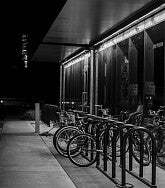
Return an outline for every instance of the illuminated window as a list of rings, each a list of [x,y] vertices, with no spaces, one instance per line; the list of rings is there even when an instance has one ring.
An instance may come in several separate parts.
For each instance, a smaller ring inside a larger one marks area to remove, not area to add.
[[[28,35],[26,34],[22,34],[22,59],[24,63],[24,67],[27,68],[28,66]]]

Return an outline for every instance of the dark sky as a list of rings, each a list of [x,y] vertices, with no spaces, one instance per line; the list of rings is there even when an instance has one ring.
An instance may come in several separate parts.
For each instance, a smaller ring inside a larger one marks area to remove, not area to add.
[[[0,7],[0,19],[1,27],[0,34],[1,38],[0,49],[0,97],[22,97],[34,99],[38,98],[49,101],[53,103],[58,101],[59,95],[59,65],[55,65],[47,62],[42,63],[38,62],[39,63],[30,62],[27,69],[24,68],[24,64],[21,59],[21,37],[22,33],[26,33],[30,36],[29,39],[29,60],[36,50],[52,24],[66,0],[56,0],[53,2],[41,3],[38,5],[29,2],[25,3],[18,3],[13,0],[13,4],[3,3],[3,6]]]
[[[59,82],[60,78],[59,71],[59,67],[60,66],[44,62],[43,64],[37,63],[33,65],[32,65],[26,69],[26,68],[16,65],[13,64],[12,67],[6,67],[1,73],[0,77],[1,83],[1,97],[10,97],[23,98],[27,98],[33,100],[42,100],[51,103],[58,103],[59,97]]]
[[[4,35],[8,38],[2,38],[1,48],[0,69],[0,97],[6,97],[27,98],[33,100],[41,100],[50,101],[50,103],[56,103],[59,99],[59,64],[54,64],[47,62],[39,63],[41,62],[31,62],[29,57],[28,69],[24,67],[24,63],[22,60],[22,47],[21,32],[18,31],[17,34],[15,31]],[[36,41],[30,36],[29,44],[28,49],[28,54],[30,57],[33,53],[34,44]]]

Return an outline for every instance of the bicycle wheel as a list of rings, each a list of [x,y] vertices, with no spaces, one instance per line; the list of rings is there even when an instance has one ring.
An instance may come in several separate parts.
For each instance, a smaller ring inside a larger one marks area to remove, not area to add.
[[[112,144],[113,130],[110,129],[109,132],[109,136],[107,140],[108,144],[107,142],[107,152],[109,156],[112,156]],[[102,132],[100,136],[100,147],[102,151],[104,147],[104,142],[105,132]],[[116,148],[117,148],[116,151],[116,156],[118,156],[120,149],[118,148],[120,148],[118,140],[120,139],[118,138],[117,137]]]
[[[165,137],[163,137],[159,142],[157,148],[157,160],[160,165],[164,167],[165,165]]]
[[[87,167],[93,164],[96,160],[96,142],[95,138],[88,134],[80,134],[71,138],[69,142],[67,147],[68,157],[72,163],[80,167]],[[74,155],[73,153],[74,150]]]
[[[138,135],[134,135],[133,137],[132,135],[132,153],[135,160],[139,163],[140,163],[140,137],[139,139]],[[148,166],[150,164],[151,160],[151,152],[146,142],[144,140],[143,148],[144,152],[143,159],[143,166]]]
[[[107,142],[108,140],[107,147],[107,152],[110,157],[112,157],[112,145],[113,131],[115,130],[111,129],[109,131],[109,136]],[[116,139],[116,157],[120,157],[120,142],[121,144],[120,139],[120,135],[118,135]],[[104,138],[105,132],[102,132],[100,136],[100,142],[102,151],[104,147]],[[129,148],[128,142],[127,140],[126,149],[126,153],[128,150],[128,146]]]
[[[81,131],[77,128],[73,126],[66,126],[68,127],[64,127],[56,131],[56,132],[53,137],[53,144],[55,148],[59,154],[65,157],[68,157],[67,150],[67,146],[70,139],[74,136],[83,132]]]

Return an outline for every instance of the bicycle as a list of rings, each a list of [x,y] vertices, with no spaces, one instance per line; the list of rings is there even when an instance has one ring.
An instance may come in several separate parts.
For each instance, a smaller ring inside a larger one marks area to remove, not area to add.
[[[93,134],[81,133],[74,136],[70,139],[67,147],[68,157],[72,163],[73,163],[78,166],[85,167],[92,165],[96,161],[96,157],[98,152],[103,153],[104,143],[104,137],[106,128],[109,124],[108,122],[112,122],[106,119],[106,120],[98,122],[95,126],[103,126],[104,128],[100,130],[99,137],[99,149],[97,144],[96,143],[96,134]],[[140,159],[138,155],[139,150],[140,146],[140,138],[138,134],[135,134],[131,136],[133,148],[132,146],[132,153],[135,160],[139,163],[140,163]],[[116,128],[118,128],[116,121],[113,122],[114,123],[110,123],[108,143],[107,142],[108,158],[112,157],[112,144],[113,132],[114,132]],[[143,165],[145,166],[149,165],[150,161],[150,152],[147,145],[148,144],[144,144],[145,155],[143,159]],[[116,154],[117,157],[120,157],[120,136],[118,136],[116,141],[117,145]],[[126,152],[129,150],[129,146],[127,143],[127,147]],[[74,150],[74,154],[73,156],[73,152]]]
[[[70,139],[68,145],[67,144],[67,149],[68,157],[72,163],[80,167],[86,167],[92,165],[94,162],[95,164],[97,152],[103,151],[101,150],[103,149],[98,149],[96,143],[96,137],[94,131],[93,134],[85,133],[81,133],[77,135],[76,135]],[[101,120],[97,120],[99,121],[93,126],[95,127],[99,126],[103,128],[101,130],[100,128],[101,136],[105,129],[104,125],[107,123]],[[100,140],[101,142],[101,139]]]
[[[107,148],[107,156],[111,161],[112,153],[112,140],[114,132],[118,126],[122,126],[122,125],[121,121],[120,123],[116,121],[105,119],[101,119],[103,120],[94,125],[97,129],[97,127],[101,127],[99,133],[100,134],[91,134],[83,133],[76,135],[70,139],[70,140],[67,147],[68,157],[72,163],[80,167],[87,167],[95,163],[98,153],[103,154],[104,142],[105,134],[107,133],[107,129],[109,131],[109,135],[106,142]],[[120,152],[121,148],[120,146],[121,140],[120,142],[120,137],[119,135],[116,139],[116,156],[120,158]],[[128,143],[127,145],[126,152],[128,151],[129,147]],[[98,140],[97,144],[96,142],[97,138]],[[74,154],[73,156],[73,152],[74,150]]]
[[[135,133],[131,135],[132,143],[132,154],[135,160],[139,163],[140,163],[140,147],[141,139],[143,139],[143,149],[144,153],[143,158],[143,166],[148,166],[150,163],[151,153],[145,139],[146,135],[143,135],[143,133],[138,134],[140,133],[135,132]],[[127,113],[127,117],[124,121],[125,124],[129,123],[135,126],[139,126],[138,127],[143,125],[142,122],[143,114],[141,113],[137,113],[131,116],[130,117],[128,111]]]
[[[151,131],[151,132],[154,136],[156,140],[157,156],[156,155],[157,161],[160,165],[165,166],[165,129],[165,118],[164,116],[165,108],[164,106],[160,106],[160,108],[156,111],[149,110],[147,116],[147,118],[144,118],[144,122],[143,126],[149,130]],[[146,165],[150,163],[151,161],[151,155],[152,151],[151,144],[151,139],[149,135],[143,135],[145,149],[143,150],[148,152],[146,153],[150,155],[147,156],[146,162]],[[139,155],[136,155],[135,157],[137,156],[137,160],[141,161],[138,159]]]
[[[152,119],[152,123],[148,123],[148,124],[146,123],[145,125],[153,134],[156,140],[156,146],[157,150],[156,155],[157,162],[162,166],[165,166],[165,121],[163,117],[159,117],[159,113],[155,112],[152,112],[151,115],[153,116]],[[146,143],[147,143],[150,150],[152,153],[151,145],[151,141],[150,137],[147,136],[146,139]]]
[[[75,124],[70,124],[72,125],[65,126],[61,128],[56,131],[53,137],[53,144],[58,153],[64,157],[68,157],[67,152],[67,145],[70,139],[71,138],[75,135],[82,133],[88,132],[87,129],[90,129],[90,126],[95,123],[94,117],[92,118],[91,116],[89,117],[86,116],[86,114],[82,114],[84,115],[81,117],[78,115],[76,115],[76,114],[80,112],[78,112],[74,110],[72,112],[73,114],[74,112],[76,117],[75,120]]]
[[[76,135],[83,132],[83,127],[84,125],[80,119],[78,124],[78,121],[76,125],[70,125],[57,130],[54,135],[53,138],[53,144],[58,153],[64,157],[68,157],[66,147],[67,149],[67,145],[70,139],[71,138],[75,135]]]

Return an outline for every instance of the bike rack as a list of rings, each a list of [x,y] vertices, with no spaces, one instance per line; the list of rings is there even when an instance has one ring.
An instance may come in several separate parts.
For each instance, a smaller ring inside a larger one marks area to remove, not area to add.
[[[84,115],[88,117],[88,118],[92,118],[91,119],[89,122],[88,126],[85,126],[85,133],[95,136],[96,133],[96,148],[98,152],[99,149],[99,139],[100,127],[105,124],[106,124],[105,120],[108,121],[106,120],[108,119],[104,119],[98,116],[87,114]],[[85,155],[86,157],[86,158],[90,160],[91,159],[93,159],[94,156],[92,152],[90,156],[88,154],[88,153],[87,151]],[[97,157],[99,154],[97,151],[96,157],[99,158]],[[94,143],[91,143],[91,147],[92,149],[92,144]],[[85,146],[88,148],[88,145]],[[90,157],[90,159],[88,158]],[[102,121],[103,120],[105,121]]]
[[[121,145],[120,154],[120,166],[118,167],[121,167],[122,162],[123,162],[121,158],[122,155],[123,157],[123,152],[125,152],[125,150],[122,150],[123,143],[122,139],[123,141],[123,129],[133,129],[134,125],[130,124],[120,124],[120,125],[114,132],[114,134],[112,140],[112,176],[109,178],[119,187],[128,188],[135,187],[132,184],[128,183],[126,183],[126,177],[123,176],[124,180],[124,183],[122,183],[122,180],[117,179],[116,176],[116,164],[117,166],[116,161],[116,143],[117,137],[120,133],[120,147]],[[131,161],[132,159],[133,158],[128,159]],[[132,155],[133,154],[129,155],[132,156]],[[131,151],[130,149],[129,152]]]
[[[108,168],[107,168],[108,166],[107,161],[108,163],[107,148],[108,141],[109,135],[109,131],[110,129],[115,127],[115,129],[117,125],[120,128],[117,128],[118,132],[117,130],[117,134],[115,130],[116,136],[114,134],[113,138],[111,139],[114,139],[114,136],[117,138],[118,133],[124,128],[126,127],[123,122],[121,122],[114,120],[108,120],[107,122],[107,126],[106,130],[104,134],[105,134],[104,139],[104,146],[103,151],[100,150],[99,131],[99,127],[97,127],[96,136],[97,153],[96,168],[100,171],[106,176],[114,183],[117,185],[115,186],[121,187],[121,183],[120,182],[116,177],[116,142],[112,141],[112,158],[110,159],[112,163],[112,177],[111,175],[107,173]],[[100,156],[101,152],[104,154],[102,154],[103,158],[103,168],[100,164]],[[127,187],[133,187],[133,185],[129,184],[132,185]],[[133,126],[134,125],[130,126],[128,126],[132,128]],[[122,136],[122,135],[123,134],[119,135]],[[115,156],[114,154],[115,152]]]
[[[99,119],[93,121],[95,122],[91,124],[90,130],[90,134],[94,136],[96,132],[96,147],[97,151],[98,151],[100,146],[99,145],[99,139],[100,127],[106,123],[102,121],[103,122],[99,121],[97,120]],[[97,152],[96,157],[97,159],[98,157],[97,156],[100,154]],[[91,159],[93,159],[93,155],[91,152]]]
[[[102,152],[102,151],[100,147],[100,128],[102,125],[106,125],[107,128],[108,120],[106,120],[104,121],[97,124],[99,125],[96,125],[96,147],[97,151],[96,162],[96,166],[99,166],[100,164],[100,155]],[[107,155],[105,156],[104,157],[104,161],[108,160],[107,159]],[[108,148],[106,147],[105,146],[106,144],[104,140],[104,148],[107,148],[103,150],[105,150]]]
[[[156,143],[155,139],[153,135],[150,131],[143,127],[138,127],[131,124],[125,124],[121,122],[110,121],[111,125],[107,126],[107,130],[105,132],[104,142],[103,157],[104,161],[103,162],[103,167],[101,168],[99,154],[97,159],[96,168],[102,172],[105,175],[114,183],[115,183],[117,187],[127,188],[134,187],[131,183],[126,183],[126,172],[127,172],[148,186],[152,188],[156,188]],[[143,145],[144,140],[141,134],[142,131],[147,133],[151,138],[152,142],[152,167],[151,182],[150,182],[146,179],[143,176],[143,156],[144,152]],[[133,162],[132,157],[133,159],[132,150],[132,145],[131,136],[134,132],[138,132],[138,133],[140,137],[140,157],[139,172],[139,176],[137,173],[133,172]],[[112,126],[113,128],[113,123],[117,123],[115,124],[119,127],[115,130],[114,131],[112,141],[112,157],[111,161],[112,167],[111,175],[107,173],[107,160],[108,162],[107,153],[107,146],[109,134],[109,130]],[[121,145],[120,154],[120,163],[119,167],[122,169],[121,174],[121,179],[119,180],[116,176],[116,164],[117,166],[116,159],[116,142],[117,138],[120,134],[120,147]],[[129,139],[129,169],[126,169],[126,147],[127,139]],[[125,129],[129,130],[123,135],[123,130]],[[98,146],[98,150],[100,149]]]
[[[147,129],[143,127],[135,127],[131,129],[124,135],[123,139],[122,156],[121,161],[122,161],[121,165],[122,171],[122,185],[123,187],[126,183],[126,172],[127,172],[142,182],[148,186],[152,188],[157,188],[156,183],[156,142],[155,138],[151,132]],[[133,172],[131,167],[128,169],[126,169],[126,157],[125,153],[126,149],[126,143],[127,139],[131,136],[131,134],[135,133],[136,132],[139,134],[140,138],[140,159],[139,170],[139,174],[138,174],[135,172]],[[141,132],[147,133],[150,137],[152,142],[152,169],[151,178],[151,182],[143,177],[143,153],[144,155],[143,142],[145,140],[143,140]]]
[[[122,122],[114,120],[108,119],[107,121],[103,121],[101,122],[95,123],[91,130],[91,133],[96,133],[96,147],[97,151],[96,158],[96,168],[100,171],[106,176],[114,183],[115,183],[117,187],[127,188],[131,188],[134,187],[131,183],[127,183],[126,180],[126,172],[133,176],[137,179],[144,183],[146,185],[152,188],[157,188],[156,183],[156,143],[155,138],[151,132],[147,129],[143,127],[136,126],[131,124],[125,124]],[[143,136],[144,133],[146,133],[150,136],[152,143],[152,165],[151,182],[145,178],[143,176],[143,160],[144,150],[143,145],[144,141]],[[135,172],[133,172],[133,161],[132,146],[132,142],[131,135],[136,132],[137,132],[140,138],[140,154],[139,175]],[[113,132],[112,143],[112,157],[110,158],[111,162],[111,174],[107,173],[108,166],[107,161],[108,163],[107,148],[110,128],[114,128]],[[120,162],[119,166],[121,169],[121,178],[119,179],[115,176],[117,176],[116,170],[117,162],[116,157],[117,159],[116,152],[116,142],[119,135],[120,137]],[[106,126],[105,134],[104,139],[104,146],[103,150],[101,150],[100,145],[100,128],[102,124],[105,124]],[[126,168],[126,149],[127,139],[129,142],[129,165],[127,170]],[[89,115],[88,113],[88,116],[95,119],[96,118],[104,120],[106,118],[102,118],[97,116]],[[100,156],[103,156],[103,166],[100,165]],[[124,130],[125,129],[128,131],[124,132]]]

